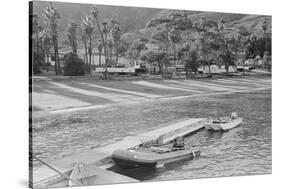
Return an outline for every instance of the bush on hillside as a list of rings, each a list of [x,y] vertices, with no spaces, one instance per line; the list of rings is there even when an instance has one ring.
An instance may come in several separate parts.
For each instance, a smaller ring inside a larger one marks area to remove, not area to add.
[[[80,76],[85,75],[85,64],[82,59],[79,58],[77,54],[69,53],[64,56],[65,63],[64,64],[64,75],[67,76]]]

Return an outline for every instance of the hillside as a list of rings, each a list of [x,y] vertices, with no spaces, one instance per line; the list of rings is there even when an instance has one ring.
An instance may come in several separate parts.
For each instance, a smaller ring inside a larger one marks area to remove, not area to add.
[[[100,16],[101,20],[109,18],[112,18],[119,21],[121,24],[124,32],[140,29],[144,27],[146,23],[160,11],[159,9],[147,8],[141,8],[131,7],[119,6],[97,5],[100,12]],[[90,10],[93,4],[82,4],[72,3],[54,2],[53,5],[57,8],[61,15],[61,18],[59,28],[60,32],[66,31],[68,24],[72,21],[77,22],[75,23],[80,24],[83,17],[90,14]],[[40,15],[42,14],[44,8],[50,5],[48,1],[34,1],[34,11]]]
[[[180,13],[181,10],[158,9],[150,8],[145,8],[114,6],[97,5],[100,11],[100,19],[102,20],[112,18],[119,21],[121,25],[123,34],[122,35],[122,39],[128,42],[141,38],[146,38],[150,40],[152,34],[154,30],[154,28],[149,29],[145,28],[148,21],[155,17],[160,17],[169,15],[171,13]],[[213,12],[191,11],[187,11],[188,16],[193,23],[198,21],[202,16],[209,20],[217,22],[221,18],[226,21],[226,26],[231,32],[234,28],[239,27],[244,27],[247,31],[251,32],[259,32],[262,24],[265,18],[269,24],[269,31],[271,31],[271,17],[269,16],[256,15],[236,14]],[[57,8],[61,15],[61,19],[59,25],[59,45],[63,41],[67,39],[66,34],[67,28],[69,23],[73,21],[80,26],[82,18],[90,13],[91,4],[64,3],[62,2],[54,2],[54,6]],[[34,1],[34,11],[40,15],[42,15],[43,9],[49,5],[49,2],[45,1]],[[81,28],[78,31],[78,40],[80,41],[81,37]],[[97,29],[94,33],[96,39],[99,35]],[[43,22],[41,18],[41,25],[43,25]],[[79,45],[81,48],[81,41]]]
[[[220,19],[223,19],[225,22],[225,29],[230,34],[236,31],[237,28],[243,28],[250,33],[254,33],[259,34],[261,33],[261,29],[262,23],[266,20],[268,24],[268,31],[270,34],[272,29],[271,16],[257,15],[235,14],[226,13],[210,12],[201,12],[189,11],[188,14],[188,18],[194,23],[198,22],[201,17],[205,17],[207,21],[208,20],[216,22]],[[122,38],[127,41],[135,40],[140,38],[144,38],[151,39],[152,34],[155,29],[156,28],[143,28],[137,31],[129,32],[123,34]],[[171,13],[180,13],[180,11],[170,10],[162,10],[155,16],[159,17],[163,16],[168,15]],[[189,31],[189,36],[193,36],[197,35],[195,31]]]
[[[96,5],[100,11],[100,20],[109,19],[107,18],[112,18],[119,21],[122,27],[122,30],[124,33],[129,31],[141,29],[141,28],[145,27],[146,23],[160,11],[159,9],[155,9],[149,8],[142,9],[134,7],[110,6],[100,5]],[[54,7],[56,7],[61,15],[61,19],[59,25],[59,43],[67,39],[66,34],[67,29],[70,22],[74,22],[80,25],[83,17],[90,14],[90,9],[92,6],[92,4],[62,3],[64,2],[53,2]],[[43,9],[50,5],[48,1],[34,1],[34,12],[35,12],[42,17]],[[43,23],[43,19],[40,19],[40,25],[44,25]],[[79,37],[81,32],[79,29],[78,33]],[[98,34],[98,31],[95,32]],[[77,38],[80,39],[80,37]]]

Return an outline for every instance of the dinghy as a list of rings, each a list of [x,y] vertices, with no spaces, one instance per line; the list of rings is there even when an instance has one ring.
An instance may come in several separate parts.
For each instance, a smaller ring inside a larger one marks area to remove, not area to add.
[[[242,117],[238,117],[236,112],[233,112],[231,115],[231,116],[216,118],[209,118],[209,119],[205,124],[205,128],[209,130],[220,131],[218,130],[224,131],[229,130],[240,125],[243,120],[243,118]]]
[[[140,147],[134,149],[124,150],[117,150],[113,152],[112,157],[112,158],[117,165],[123,168],[134,168],[143,166],[146,167],[155,167],[162,166],[166,164],[184,160],[191,160],[195,157],[200,155],[200,151],[195,149],[187,149],[184,147],[176,147],[166,146],[162,146]]]

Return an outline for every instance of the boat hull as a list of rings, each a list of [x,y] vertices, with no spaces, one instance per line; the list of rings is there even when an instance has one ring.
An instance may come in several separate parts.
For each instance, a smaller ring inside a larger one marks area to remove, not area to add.
[[[117,150],[112,154],[112,158],[116,164],[120,167],[125,168],[148,167],[157,167],[158,165],[162,165],[171,163],[184,160],[192,160],[195,156],[199,156],[200,155],[200,151],[198,150],[194,151],[188,150],[183,150],[172,152],[165,153],[161,154],[153,153],[147,153],[134,151],[122,150]]]
[[[236,127],[241,124],[241,123],[243,120],[243,118],[239,117],[227,123],[212,123],[212,121],[205,123],[205,128],[209,130],[220,131],[220,130],[222,131],[226,131]]]

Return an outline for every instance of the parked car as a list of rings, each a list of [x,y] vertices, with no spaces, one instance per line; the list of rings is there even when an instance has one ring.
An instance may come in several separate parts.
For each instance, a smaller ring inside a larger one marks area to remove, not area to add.
[[[255,69],[255,61],[253,59],[249,59],[245,61],[245,67],[246,65],[249,69],[250,70]]]

